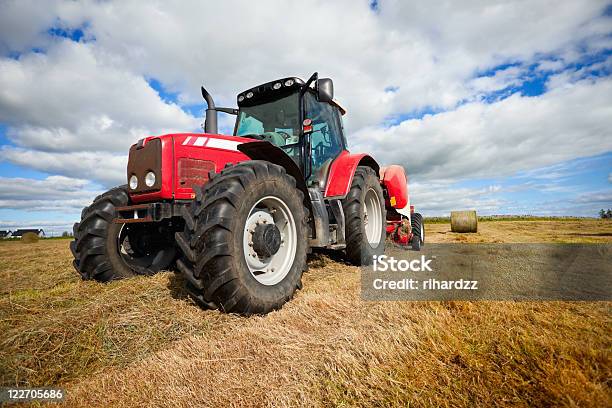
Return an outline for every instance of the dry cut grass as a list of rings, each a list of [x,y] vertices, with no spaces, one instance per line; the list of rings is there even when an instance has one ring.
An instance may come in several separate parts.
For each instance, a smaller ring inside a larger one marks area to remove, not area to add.
[[[183,294],[181,280],[170,272],[106,284],[80,281],[71,267],[67,241],[58,240],[28,245],[17,242],[0,245],[0,385],[60,385],[68,389],[66,406],[186,406],[612,406],[611,321],[610,302],[362,302],[359,296],[360,270],[319,254],[310,258],[310,270],[304,277],[304,289],[281,310],[263,317],[243,318],[199,309]],[[582,225],[580,231],[595,234],[607,231],[598,224]],[[489,233],[509,237],[507,225],[500,223],[499,231]],[[438,239],[433,227],[428,238]],[[563,238],[563,229],[553,228]]]
[[[498,221],[478,222],[478,233],[451,233],[450,223],[441,223],[427,224],[426,236],[429,242],[491,243],[541,243],[546,242],[569,243],[612,243],[612,220],[597,220],[591,219],[583,220],[567,219],[569,220],[541,221]]]

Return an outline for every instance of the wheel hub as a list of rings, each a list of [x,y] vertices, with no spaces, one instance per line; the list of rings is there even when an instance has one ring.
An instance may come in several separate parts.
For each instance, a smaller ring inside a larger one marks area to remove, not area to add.
[[[277,226],[273,224],[260,224],[255,227],[253,235],[253,249],[259,257],[269,257],[277,253],[281,244],[281,233]]]
[[[284,279],[290,271],[296,254],[297,242],[297,234],[295,221],[287,205],[282,199],[272,196],[265,196],[253,205],[246,220],[243,235],[243,244],[244,258],[251,274],[258,282],[264,285],[275,285]]]

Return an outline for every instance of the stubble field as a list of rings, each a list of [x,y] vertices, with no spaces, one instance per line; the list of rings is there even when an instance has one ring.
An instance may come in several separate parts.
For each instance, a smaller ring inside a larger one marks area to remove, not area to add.
[[[360,270],[323,254],[311,255],[303,289],[282,310],[265,315],[247,318],[200,310],[185,296],[181,278],[171,272],[105,284],[81,281],[73,269],[67,240],[47,240],[36,243],[0,242],[0,385],[57,386],[67,388],[66,406],[325,406],[612,406],[612,323],[610,302],[363,302],[360,297]],[[507,221],[479,223],[479,234],[452,234],[448,224],[427,224],[428,242],[569,242],[612,243],[612,222],[586,220],[582,221]]]

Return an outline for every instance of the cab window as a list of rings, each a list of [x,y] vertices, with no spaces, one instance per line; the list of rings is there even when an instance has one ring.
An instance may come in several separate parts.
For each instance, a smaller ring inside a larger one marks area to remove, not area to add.
[[[242,107],[236,122],[235,133],[236,136],[242,136],[261,135],[262,139],[267,141],[279,147],[298,143],[299,139],[299,110],[298,95],[295,93],[285,97],[265,103],[248,107]]]
[[[329,104],[317,101],[316,97],[308,91],[304,97],[305,118],[312,120],[313,131],[310,136],[311,156],[312,172],[309,180],[309,184],[318,184],[323,188],[331,164],[344,148],[342,129],[338,108]]]

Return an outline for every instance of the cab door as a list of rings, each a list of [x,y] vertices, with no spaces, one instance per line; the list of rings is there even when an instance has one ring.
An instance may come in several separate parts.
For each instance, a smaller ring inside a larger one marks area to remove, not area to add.
[[[314,95],[307,91],[304,100],[304,118],[312,120],[312,131],[309,136],[310,156],[310,162],[311,170],[307,182],[307,186],[319,186],[322,190],[325,186],[331,164],[334,160],[346,148],[339,109],[327,102],[319,102]]]

